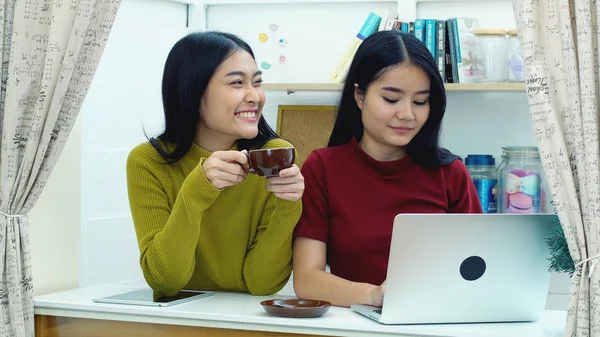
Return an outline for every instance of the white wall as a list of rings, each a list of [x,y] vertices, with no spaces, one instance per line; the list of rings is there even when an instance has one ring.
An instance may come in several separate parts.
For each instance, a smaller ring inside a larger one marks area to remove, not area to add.
[[[374,12],[381,16],[386,15],[388,11],[398,12],[396,1],[383,2],[327,3],[264,4],[258,5],[249,0],[247,5],[209,5],[206,14],[207,18],[206,29],[211,30],[219,30],[235,33],[250,44],[260,67],[263,61],[273,64],[271,68],[263,69],[263,81],[268,82],[330,82],[330,76],[370,12]],[[268,35],[268,40],[262,44],[258,38],[261,33]],[[277,30],[270,30],[271,23],[277,25]],[[283,39],[288,42],[283,45],[277,41]],[[282,54],[285,58],[284,62],[278,61]]]
[[[39,295],[68,289],[77,288],[79,281],[79,248],[81,204],[81,146],[82,118],[79,116],[56,165],[38,201],[29,214],[32,263],[35,295]]]
[[[186,23],[186,5],[161,0],[123,0],[98,69],[83,108],[83,123],[82,186],[80,284],[84,286],[107,282],[142,278],[138,260],[139,253],[127,197],[125,164],[128,153],[137,144],[145,141],[143,129],[151,136],[159,132],[162,115],[162,103],[160,93],[163,66],[168,52],[174,43],[187,32]]]

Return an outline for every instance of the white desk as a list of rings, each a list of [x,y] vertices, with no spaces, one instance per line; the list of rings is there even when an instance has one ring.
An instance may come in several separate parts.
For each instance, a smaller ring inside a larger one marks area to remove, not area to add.
[[[320,318],[297,319],[272,317],[265,313],[260,304],[261,300],[278,297],[282,298],[287,296],[275,296],[257,297],[245,294],[229,293],[217,293],[211,297],[170,307],[148,307],[104,304],[93,303],[92,298],[107,296],[134,290],[146,286],[140,282],[113,284],[78,289],[35,297],[36,336],[152,336],[291,336],[295,335],[360,336],[404,336],[471,337],[564,337],[566,311],[547,311],[539,323],[472,324],[440,325],[385,326],[359,315],[346,308],[332,307],[329,312]]]

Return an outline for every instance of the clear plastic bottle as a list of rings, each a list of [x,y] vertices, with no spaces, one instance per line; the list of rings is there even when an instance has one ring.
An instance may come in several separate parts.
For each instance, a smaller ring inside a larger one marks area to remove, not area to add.
[[[470,174],[477,191],[480,202],[484,213],[496,213],[497,211],[496,188],[498,179],[497,178],[497,172],[495,164],[495,159],[492,155],[478,154],[467,155],[465,160],[465,164]]]
[[[498,213],[519,213],[523,214],[538,213],[546,213],[548,208],[546,194],[547,186],[544,175],[543,168],[538,151],[537,147],[527,147],[512,146],[508,147],[503,147],[503,161],[498,170]]]

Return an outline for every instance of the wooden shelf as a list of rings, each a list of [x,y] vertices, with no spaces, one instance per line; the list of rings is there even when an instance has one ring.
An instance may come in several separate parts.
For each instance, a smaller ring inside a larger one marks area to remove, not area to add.
[[[329,91],[341,91],[343,84],[337,83],[263,83],[263,88],[268,91],[287,91],[288,93],[300,91],[320,91],[324,92]],[[487,92],[500,91],[504,92],[509,91],[525,91],[525,87],[524,83],[492,83],[470,84],[454,84],[450,83],[446,85],[446,90],[454,92],[463,92],[482,91]]]
[[[263,83],[262,85],[265,90],[276,91],[338,91],[342,89],[343,84],[339,83]]]
[[[447,91],[521,91],[525,92],[525,83],[483,83],[463,84],[459,83],[457,84],[449,83],[445,85]]]

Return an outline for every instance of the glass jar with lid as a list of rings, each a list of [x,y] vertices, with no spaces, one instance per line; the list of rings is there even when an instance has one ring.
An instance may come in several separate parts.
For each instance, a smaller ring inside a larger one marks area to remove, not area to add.
[[[512,29],[507,32],[508,37],[507,42],[507,78],[508,82],[524,82],[525,78],[524,71],[524,67],[520,45],[516,29]]]
[[[477,79],[478,82],[492,82],[499,83],[506,82],[507,70],[507,64],[506,60],[507,46],[506,30],[500,29],[482,29],[474,29],[473,33],[475,37],[476,44],[480,46],[480,52],[477,56],[479,60],[473,58],[470,62],[474,64],[481,63],[483,70],[483,77]]]
[[[547,185],[545,179],[542,165],[537,147],[509,146],[503,148],[503,160],[498,170],[498,213],[518,213],[522,214],[539,213],[546,213],[548,208],[546,197],[547,193]]]

